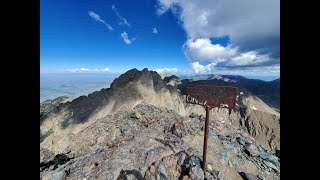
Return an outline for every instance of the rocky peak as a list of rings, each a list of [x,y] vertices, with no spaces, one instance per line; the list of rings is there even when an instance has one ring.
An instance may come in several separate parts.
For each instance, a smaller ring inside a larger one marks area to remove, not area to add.
[[[111,112],[115,112],[121,108],[125,108],[129,109],[133,107],[140,101],[146,100],[147,102],[151,101],[155,103],[159,94],[159,98],[162,93],[170,89],[162,79],[160,75],[156,71],[151,71],[145,68],[141,71],[134,68],[121,75],[113,81],[109,88],[105,88],[98,91],[93,92],[87,96],[81,96],[77,98],[70,102],[63,103],[50,109],[49,114],[41,115],[40,118],[40,125],[49,117],[53,117],[58,116],[63,120],[63,128],[66,128],[70,124],[79,123],[83,123],[89,120],[89,118],[94,116],[97,114],[104,114],[101,116],[104,116]],[[40,113],[43,111],[40,109]]]
[[[172,80],[179,81],[181,80],[175,75],[170,75],[172,76],[168,76],[164,78],[164,80],[167,84],[168,83]]]
[[[153,85],[155,91],[159,91],[161,89],[166,87],[166,85],[163,81],[161,77],[158,73],[154,71],[150,71],[146,68],[145,68],[141,71],[138,70],[134,68],[121,75],[113,81],[113,82],[110,87],[112,90],[116,90],[116,89],[125,87],[128,83],[135,83],[139,82],[144,85]]]

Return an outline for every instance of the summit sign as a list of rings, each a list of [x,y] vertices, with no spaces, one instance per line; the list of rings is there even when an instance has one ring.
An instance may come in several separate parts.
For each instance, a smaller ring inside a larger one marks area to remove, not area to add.
[[[231,108],[235,108],[236,106],[237,87],[223,86],[201,85],[189,84],[188,86],[187,84],[186,95],[186,101],[187,103],[196,104],[204,106],[208,106],[212,108],[214,107]]]
[[[224,86],[220,86],[204,85],[189,84],[186,88],[186,102],[188,103],[201,105],[201,106],[205,107],[206,113],[205,128],[204,141],[203,156],[203,160],[202,169],[206,169],[206,155],[208,143],[209,121],[209,112],[212,108],[216,107],[223,108],[227,108],[231,109],[236,107],[236,105],[237,87]],[[205,172],[204,170],[204,174],[205,176]]]

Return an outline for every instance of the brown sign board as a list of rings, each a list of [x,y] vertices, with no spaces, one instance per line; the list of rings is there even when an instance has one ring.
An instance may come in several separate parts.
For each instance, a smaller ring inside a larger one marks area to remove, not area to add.
[[[231,108],[235,108],[236,106],[237,87],[225,86],[202,85],[193,84],[189,84],[188,86],[187,84],[186,95],[186,101],[187,103],[196,104],[204,106],[214,107]]]

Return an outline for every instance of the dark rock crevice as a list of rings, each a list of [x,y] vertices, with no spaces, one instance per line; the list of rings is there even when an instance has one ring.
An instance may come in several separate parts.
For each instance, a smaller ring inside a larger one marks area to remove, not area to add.
[[[53,170],[55,170],[59,166],[64,164],[71,160],[71,158],[64,154],[57,154],[53,159],[47,162],[41,162],[40,165],[40,171],[42,171],[51,167],[52,165],[53,167],[52,171]]]

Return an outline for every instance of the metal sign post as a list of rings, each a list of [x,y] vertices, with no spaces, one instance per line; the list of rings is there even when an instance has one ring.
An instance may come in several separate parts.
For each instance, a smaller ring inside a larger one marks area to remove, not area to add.
[[[211,109],[215,107],[224,108],[235,108],[236,105],[237,87],[225,86],[200,85],[193,84],[189,84],[188,86],[187,84],[186,98],[186,102],[192,104],[197,104],[202,106],[205,107],[206,112],[205,129],[204,139],[203,156],[203,161],[202,168],[205,175],[206,167],[206,156],[208,139],[209,123],[209,113]]]

